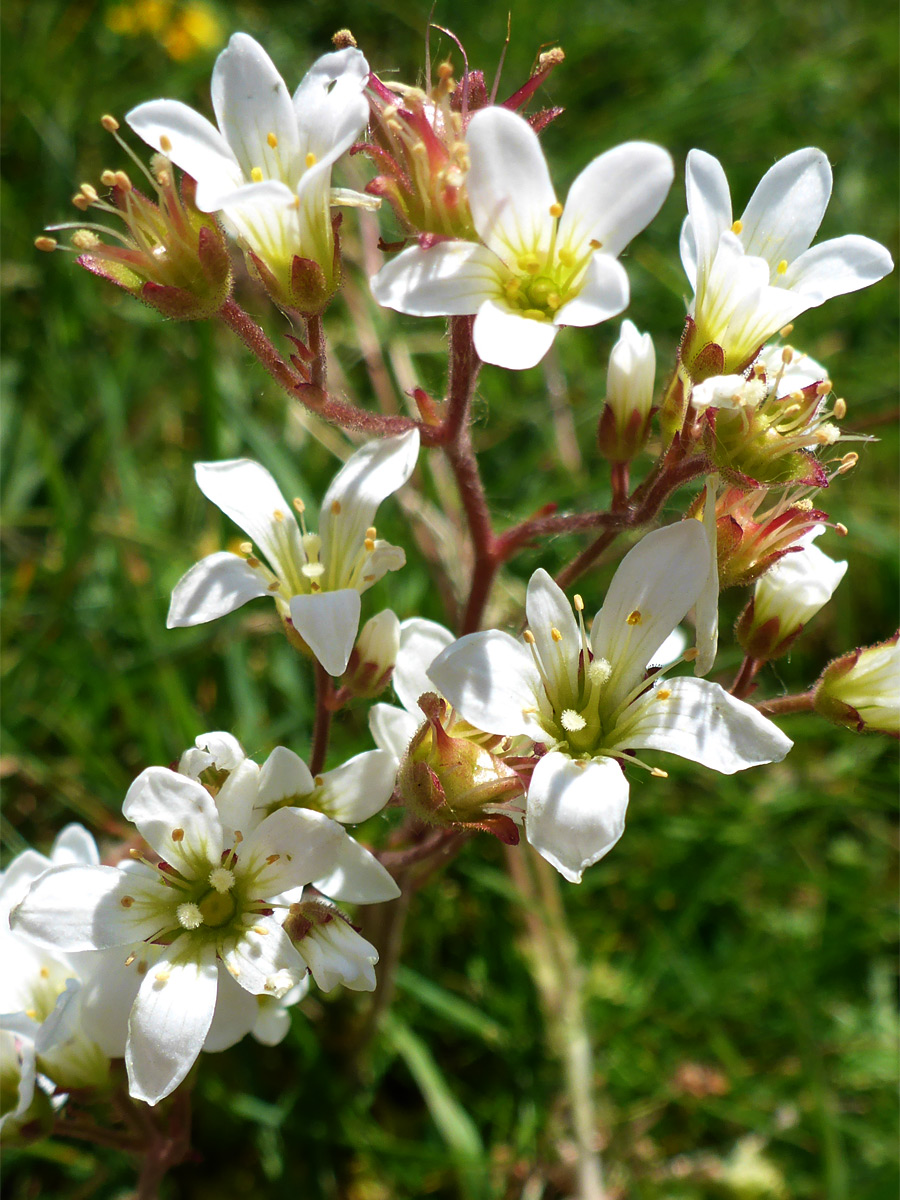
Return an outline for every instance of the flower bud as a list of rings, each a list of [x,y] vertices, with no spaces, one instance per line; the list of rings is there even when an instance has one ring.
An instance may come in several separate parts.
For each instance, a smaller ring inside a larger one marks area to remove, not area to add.
[[[517,773],[489,750],[465,735],[472,728],[463,722],[456,722],[448,704],[434,693],[425,693],[418,701],[427,721],[415,735],[400,766],[397,779],[397,792],[414,813],[427,822],[451,827],[480,829],[493,834],[508,844],[518,844],[518,829],[510,817],[499,811],[504,802],[524,794],[524,787]]]
[[[754,596],[738,620],[736,636],[745,653],[756,659],[770,660],[784,655],[810,619],[828,602],[847,569],[847,562],[835,562],[811,543],[825,530],[820,524],[802,538],[796,551],[785,555],[757,581]]]
[[[856,649],[828,665],[814,689],[814,709],[822,716],[835,723],[860,732],[881,732],[900,739],[900,632],[883,643]]]
[[[390,682],[400,645],[400,623],[393,610],[387,609],[373,616],[363,627],[351,653],[346,672],[340,682],[351,696],[363,699],[372,699],[379,695]]]
[[[374,965],[378,960],[378,953],[373,945],[360,936],[334,905],[318,900],[303,900],[292,905],[283,927],[307,965],[318,987],[323,991],[330,991],[339,984],[356,991],[373,991],[376,985]]]
[[[598,443],[600,451],[610,462],[628,462],[638,454],[647,440],[653,399],[655,376],[655,351],[650,333],[641,334],[629,319],[622,322],[620,336],[610,354],[607,376],[606,402],[598,425]]]
[[[316,253],[316,258],[304,257],[296,254],[283,258],[271,255],[265,259],[247,246],[245,250],[246,260],[251,271],[258,279],[274,303],[282,309],[292,309],[306,316],[320,314],[328,305],[342,283],[342,270],[339,231],[342,215],[326,212],[314,226],[318,232],[318,237],[307,231],[306,245]]]

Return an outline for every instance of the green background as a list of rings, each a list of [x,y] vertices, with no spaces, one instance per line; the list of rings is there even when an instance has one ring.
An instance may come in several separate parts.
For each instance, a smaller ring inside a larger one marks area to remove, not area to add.
[[[281,742],[305,754],[311,727],[311,679],[262,603],[198,630],[165,631],[168,593],[186,567],[236,533],[193,486],[192,461],[249,454],[266,462],[288,495],[321,496],[342,440],[304,422],[221,326],[172,324],[80,270],[69,255],[39,256],[31,245],[41,226],[73,217],[67,197],[107,166],[128,166],[97,120],[155,96],[177,97],[208,113],[208,77],[218,46],[174,63],[155,36],[113,33],[107,5],[7,1],[3,9],[3,749],[5,860],[74,819],[114,838],[125,788],[144,766],[172,761],[203,729],[229,728],[259,757]],[[737,1196],[885,1200],[896,1195],[895,746],[802,718],[782,722],[798,746],[783,764],[731,780],[669,760],[669,780],[634,779],[628,831],[613,853],[563,896],[582,959],[610,1196],[681,1200]],[[351,996],[314,997],[279,1050],[248,1043],[200,1064],[195,1141],[201,1159],[172,1172],[170,1196],[263,1195],[383,1200],[397,1196],[562,1198],[573,1190],[560,1066],[541,1014],[521,909],[497,843],[482,837],[414,900],[392,1020],[367,1063],[347,1063],[341,1043],[360,1006]],[[821,145],[835,166],[835,192],[820,236],[861,232],[896,249],[896,13],[889,3],[590,3],[560,8],[517,0],[500,97],[519,87],[541,45],[560,43],[568,56],[538,98],[567,110],[542,136],[560,193],[594,154],[633,137],[663,143],[676,159],[676,182],[659,218],[623,257],[632,282],[631,319],[654,334],[662,380],[680,333],[686,287],[677,256],[686,150],[698,145],[723,159],[739,212],[764,169],[801,145]],[[830,656],[889,636],[896,626],[897,286],[893,279],[800,317],[792,341],[824,362],[849,408],[846,429],[881,439],[858,446],[862,462],[820,502],[851,536],[825,535],[819,545],[851,563],[847,579],[790,655],[761,677],[768,695],[808,687]],[[608,500],[608,473],[592,447],[615,323],[562,335],[550,366],[515,375],[484,369],[476,406],[476,439],[499,528],[553,499],[562,507],[598,507]],[[354,0],[339,9],[325,3],[216,6],[222,41],[239,28],[261,39],[292,88],[338,25],[351,27],[376,71],[411,82],[422,76],[425,7]],[[386,389],[396,405],[409,372],[437,395],[442,387],[442,326],[377,311],[358,280],[325,320],[347,393],[372,405],[372,383],[356,337],[384,352]],[[125,1159],[62,1140],[5,1154],[8,1196],[121,1196],[134,1177]],[[506,32],[506,8],[466,2],[434,9],[491,79]],[[409,566],[368,593],[365,614],[385,606],[446,620],[433,579],[412,547]],[[518,558],[501,582],[502,601],[515,604],[533,567],[560,568],[584,543],[564,537]],[[366,744],[364,705],[338,718],[330,763]],[[735,1181],[735,1147],[753,1136],[768,1170],[754,1185]],[[401,506],[390,501],[378,517],[380,535],[408,542]],[[279,336],[286,327],[242,280],[238,295]],[[599,606],[611,565],[581,582],[588,610]],[[716,671],[727,682],[740,656],[726,635]],[[725,633],[746,596],[723,596]],[[452,44],[432,33],[433,62]],[[440,478],[429,480],[429,498],[441,505]],[[366,832],[381,838],[388,818],[376,818]]]

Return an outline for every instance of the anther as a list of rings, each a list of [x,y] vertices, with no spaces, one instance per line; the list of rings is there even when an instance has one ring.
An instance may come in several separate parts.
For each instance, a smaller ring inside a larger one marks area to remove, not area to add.
[[[114,187],[116,184],[116,172],[110,169],[106,169],[101,173],[100,180],[105,187]]]
[[[530,630],[526,629],[523,634],[523,638],[525,642],[529,645],[534,645],[536,640],[533,634]]]
[[[317,162],[317,156],[311,151],[306,154],[305,160],[305,164],[307,168],[313,167]]]
[[[262,182],[264,177],[262,169],[259,167],[253,167],[250,173],[251,181],[257,183]]]
[[[563,210],[563,205],[558,202],[555,202],[549,206],[549,213],[552,217],[557,218],[561,217]]]
[[[86,196],[79,192],[71,198],[71,203],[77,208],[82,211],[86,211],[90,206],[90,201]]]
[[[780,275],[784,275],[787,271],[788,267],[788,263],[786,259],[782,259],[778,264],[776,269],[776,273]]]
[[[847,536],[848,532],[848,528],[844,524],[839,522],[834,525],[835,530],[839,536]]]
[[[841,420],[846,416],[847,410],[847,405],[845,399],[840,398],[835,401],[833,411],[833,415],[837,420]]]
[[[172,830],[171,837],[173,842],[180,843],[184,838],[184,828],[177,828]]]
[[[699,654],[698,648],[692,647],[685,651],[681,658],[686,662],[691,662],[695,661]]]
[[[275,509],[273,512],[273,516],[276,521],[280,523],[285,520],[285,515],[283,511],[279,509]]]
[[[246,556],[252,555],[253,551],[253,546],[251,542],[247,541],[240,543],[239,548],[240,553]]]
[[[789,337],[792,332],[794,328],[793,324],[788,324],[779,331],[781,336],[785,338]]]
[[[111,114],[105,114],[101,119],[101,125],[108,133],[115,133],[120,127],[119,123]]]
[[[259,559],[253,555],[248,555],[246,559],[247,565],[254,569],[258,568],[262,565]]]
[[[279,580],[275,580],[267,586],[267,590],[273,593],[279,591],[281,584]]]
[[[584,611],[584,602],[582,596],[579,594],[575,594],[573,601],[574,608],[579,613]]]
[[[626,623],[631,626],[635,626],[642,623],[642,615],[639,610],[635,609],[626,617]]]
[[[659,768],[654,768],[650,770],[651,777],[662,778],[668,778],[668,772]]]
[[[787,365],[792,362],[794,355],[794,350],[790,346],[786,346],[782,349],[781,358],[782,362]]]
[[[58,244],[57,240],[51,237],[45,236],[39,236],[34,241],[35,248],[44,252],[51,252],[57,248]]]
[[[340,501],[336,499],[331,502],[331,511],[333,515],[339,515],[341,511],[341,506]]]
[[[855,467],[858,462],[859,456],[856,452],[850,452],[841,459],[841,465],[838,470],[838,474],[846,474]]]
[[[119,170],[115,172],[116,186],[124,192],[130,192],[133,186],[129,177],[124,170]]]
[[[834,389],[831,381],[826,379],[817,383],[816,388],[817,395],[821,396],[829,394]]]
[[[96,189],[89,183],[82,183],[80,187],[80,192],[92,203],[96,202],[99,198]]]
[[[551,627],[551,635],[553,642],[560,643],[563,639],[561,632],[555,627]]]
[[[124,963],[126,967],[131,965],[135,961],[136,953],[132,952],[127,957]]]
[[[266,863],[270,865],[278,861],[281,855],[275,853],[266,857]]]
[[[134,903],[134,898],[129,895],[124,895],[126,896],[121,897],[120,903],[123,908],[130,908]]]
[[[305,511],[305,505],[302,499],[298,498],[294,498],[292,502],[294,508],[299,514],[303,514]]]
[[[733,233],[739,236],[743,229],[743,222],[740,220],[735,220],[733,223],[731,228]]]
[[[165,970],[161,970],[155,973],[155,977],[156,981],[162,984],[166,983],[170,977],[170,972]]]
[[[557,252],[558,261],[565,267],[570,267],[574,265],[575,261],[575,255],[569,250],[561,247]]]
[[[602,241],[592,238],[589,242],[590,247],[595,250],[598,250],[602,248]]]
[[[661,688],[656,691],[656,698],[659,700],[664,701],[670,698],[672,693],[670,689]]]
[[[269,132],[267,136],[267,143],[271,149],[276,149],[278,145],[278,140],[277,135],[273,132]]]
[[[166,135],[161,135],[159,141],[161,152],[168,154],[172,149],[172,143],[170,138]]]
[[[337,50],[357,47],[357,41],[349,29],[344,28],[336,32],[332,37],[332,42]]]

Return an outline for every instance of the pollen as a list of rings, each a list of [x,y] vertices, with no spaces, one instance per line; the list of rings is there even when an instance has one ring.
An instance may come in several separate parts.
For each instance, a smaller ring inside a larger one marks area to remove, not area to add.
[[[276,862],[280,859],[280,854],[275,853],[270,855],[265,859],[266,863],[270,865]]]
[[[670,698],[672,694],[670,689],[661,688],[656,691],[656,698],[661,701],[664,701]]]
[[[119,123],[111,114],[105,114],[101,119],[101,125],[107,132],[112,133],[116,132],[120,127]]]
[[[75,232],[72,238],[72,244],[76,249],[85,251],[96,248],[100,243],[100,239],[96,234],[91,231],[82,229]]]
[[[339,500],[333,500],[331,506],[331,511],[333,515],[339,515],[341,511],[341,505]]]
[[[602,241],[592,238],[589,242],[590,247],[594,250],[598,250],[602,248]]]
[[[273,512],[273,516],[276,521],[280,523],[284,522],[285,518],[285,515],[283,511],[279,509],[275,509]]]
[[[817,395],[822,396],[829,394],[832,390],[833,386],[831,380],[822,380],[816,386]]]
[[[262,182],[264,177],[262,169],[259,167],[254,167],[251,169],[250,176],[252,181],[257,183]]]
[[[563,639],[561,632],[555,627],[551,627],[551,636],[554,642],[558,643],[562,641]]]
[[[45,967],[40,967],[40,974],[41,978],[45,979],[49,978],[49,970]]]
[[[133,906],[134,902],[134,898],[130,895],[126,895],[121,898],[120,903],[123,908],[129,908]]]
[[[253,551],[253,546],[251,542],[242,542],[239,546],[240,553],[246,556],[252,555]]]
[[[560,716],[560,723],[567,732],[577,732],[584,729],[587,722],[583,715],[571,709],[565,709]]]
[[[837,420],[841,420],[846,416],[847,410],[847,405],[844,399],[838,398],[834,404],[833,415]]]
[[[267,136],[267,143],[271,149],[276,149],[278,145],[278,140],[277,135],[273,132],[269,132]]]
[[[584,611],[584,602],[582,597],[579,593],[574,595],[573,602],[575,610],[580,613]]]
[[[778,263],[776,270],[777,274],[782,275],[786,273],[788,268],[788,264],[787,260],[783,259]]]
[[[210,873],[208,881],[215,891],[221,894],[228,892],[234,886],[235,880],[234,872],[225,867],[220,866],[213,869]]]
[[[668,778],[668,772],[665,771],[659,768],[653,768],[650,773],[652,777],[659,778]]]
[[[794,355],[793,347],[786,346],[782,349],[781,358],[782,362],[787,365],[792,362]]]
[[[170,979],[170,972],[165,970],[161,970],[155,973],[155,980],[161,984],[165,984]]]
[[[305,513],[305,503],[299,497],[295,497],[292,502],[294,508],[299,515]]]
[[[626,617],[626,623],[631,626],[635,626],[641,624],[643,619],[640,610],[635,609]]]
[[[173,842],[180,843],[184,838],[184,828],[177,828],[172,830],[171,837]]]
[[[532,632],[526,629],[523,635],[524,641],[529,645],[534,645],[536,640]]]
[[[607,659],[599,657],[594,659],[589,665],[587,674],[590,681],[595,687],[602,687],[610,679],[612,672],[612,665]]]
[[[161,135],[159,142],[161,151],[167,154],[172,150],[172,143],[170,138],[166,135]]]
[[[307,168],[313,167],[317,162],[317,156],[312,152],[308,152],[305,158],[305,164]]]
[[[735,220],[732,225],[731,229],[734,234],[740,235],[743,229],[743,222],[740,220]]]
[[[176,916],[179,923],[184,929],[190,930],[194,930],[200,927],[203,923],[203,916],[197,904],[190,902],[186,902],[179,905],[176,911]]]
[[[57,240],[51,237],[45,236],[39,236],[34,241],[34,245],[37,250],[45,252],[51,252],[57,248],[58,244]]]
[[[560,218],[563,212],[563,205],[558,202],[555,202],[549,206],[549,214],[554,218]]]

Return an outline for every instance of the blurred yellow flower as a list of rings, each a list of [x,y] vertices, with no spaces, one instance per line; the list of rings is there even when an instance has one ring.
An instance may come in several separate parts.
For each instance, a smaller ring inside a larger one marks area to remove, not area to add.
[[[138,0],[119,4],[112,8],[106,16],[107,27],[114,33],[131,37],[150,35],[161,44],[170,58],[176,61],[185,61],[220,44],[224,35],[222,25],[211,8],[200,0],[176,7],[168,0]]]

